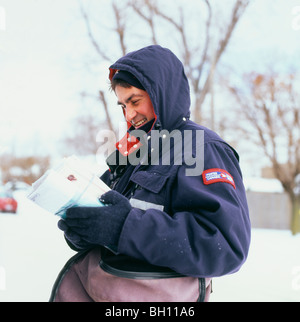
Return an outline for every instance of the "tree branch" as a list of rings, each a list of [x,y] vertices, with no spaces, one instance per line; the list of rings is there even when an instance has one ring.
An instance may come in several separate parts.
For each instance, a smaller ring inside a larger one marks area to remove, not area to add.
[[[108,56],[102,51],[92,32],[88,15],[87,14],[83,7],[83,6],[80,0],[80,3],[79,1],[81,13],[84,19],[86,26],[88,34],[89,40],[90,38],[91,43],[96,51],[102,59],[110,61],[108,60],[110,60]]]
[[[154,21],[153,16],[154,18],[154,13],[152,7],[149,3],[149,1],[145,1],[146,5],[149,10],[149,14],[148,18],[142,11],[141,8],[137,5],[136,1],[132,0],[130,4],[134,11],[144,20],[145,20],[148,25],[149,25],[151,32],[152,43],[156,45],[158,44],[158,43],[155,30]]]
[[[104,91],[100,90],[99,93],[99,97],[101,102],[102,102],[105,112],[106,116],[106,120],[108,124],[109,129],[112,131],[114,131],[113,125],[112,124],[110,115],[108,109],[107,102],[105,98]]]
[[[116,26],[115,30],[119,38],[119,40],[123,57],[127,52],[127,48],[125,42],[125,33],[126,25],[121,14],[121,12],[115,3],[114,1],[112,5],[114,13],[116,22]]]
[[[191,76],[194,89],[195,92],[199,89],[199,85],[202,74],[204,67],[204,65],[207,60],[208,51],[209,45],[211,40],[210,33],[212,18],[212,9],[210,4],[208,0],[204,0],[207,6],[208,13],[206,21],[205,32],[205,41],[201,59],[198,65],[197,67],[196,65],[196,70],[198,71],[198,75],[195,77]]]

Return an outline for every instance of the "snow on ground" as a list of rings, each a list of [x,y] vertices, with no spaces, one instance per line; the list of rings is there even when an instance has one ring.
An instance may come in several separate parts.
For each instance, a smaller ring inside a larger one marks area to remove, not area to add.
[[[0,267],[2,267],[2,276],[0,276],[0,280],[2,280],[2,288],[0,282],[0,301],[12,301],[17,302],[22,301],[48,301],[51,291],[52,286],[60,270],[66,262],[74,253],[65,243],[62,231],[57,228],[58,217],[50,213],[45,211],[26,198],[24,194],[18,196],[19,203],[19,207],[17,215],[0,213]],[[3,276],[3,267],[4,269],[5,279]],[[5,280],[5,284],[3,288],[3,280]]]
[[[260,229],[252,229],[252,239],[248,259],[240,271],[235,274],[213,279],[213,293],[211,297],[211,301],[223,301],[236,302],[240,301],[247,302],[285,302],[300,301],[300,235],[292,236],[289,231]]]
[[[18,195],[20,207],[17,215],[0,213],[0,301],[29,302],[48,301],[52,286],[60,270],[64,264],[74,253],[65,243],[62,232],[57,228],[58,217],[46,212],[26,199],[22,193]],[[272,302],[281,301],[300,301],[300,235],[293,236],[287,231],[282,231],[255,229],[252,232],[252,241],[249,256],[246,263],[238,273],[213,279],[213,292],[211,296],[211,302],[227,301],[231,302],[258,301]]]

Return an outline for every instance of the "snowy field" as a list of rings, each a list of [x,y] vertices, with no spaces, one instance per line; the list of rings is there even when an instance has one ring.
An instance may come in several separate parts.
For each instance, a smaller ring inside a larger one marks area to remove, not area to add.
[[[0,213],[0,302],[9,301],[18,302],[22,301],[33,302],[48,301],[52,286],[58,273],[64,264],[74,253],[65,243],[62,233],[57,227],[58,218],[44,211],[26,199],[23,194],[18,193],[19,210],[17,215]],[[248,260],[241,270],[237,274],[213,279],[213,292],[211,296],[211,302],[250,302],[254,301],[275,302],[300,301],[300,234],[294,237],[287,231],[282,231],[256,229],[252,230],[252,242]]]

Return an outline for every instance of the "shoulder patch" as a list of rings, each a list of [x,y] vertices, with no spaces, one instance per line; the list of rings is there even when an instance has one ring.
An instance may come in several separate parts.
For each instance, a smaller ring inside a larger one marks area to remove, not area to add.
[[[217,168],[212,168],[214,169],[210,169],[203,171],[202,175],[204,184],[207,185],[218,182],[225,182],[231,184],[235,189],[236,187],[233,178],[226,170]]]

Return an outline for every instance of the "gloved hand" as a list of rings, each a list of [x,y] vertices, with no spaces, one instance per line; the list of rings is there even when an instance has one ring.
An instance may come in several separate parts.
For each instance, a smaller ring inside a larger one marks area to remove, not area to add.
[[[64,219],[62,219],[58,221],[58,226],[63,232],[64,230],[64,235],[67,243],[70,247],[72,249],[76,251],[78,251],[89,248],[92,246],[91,244],[85,241],[78,235],[72,231],[66,223]]]
[[[107,205],[100,207],[77,207],[69,208],[66,212],[66,219],[61,219],[58,223],[58,227],[65,232],[65,236],[76,248],[86,248],[95,245],[109,246],[117,248],[122,228],[128,214],[132,208],[127,198],[116,191],[112,190],[102,195],[100,201]]]

